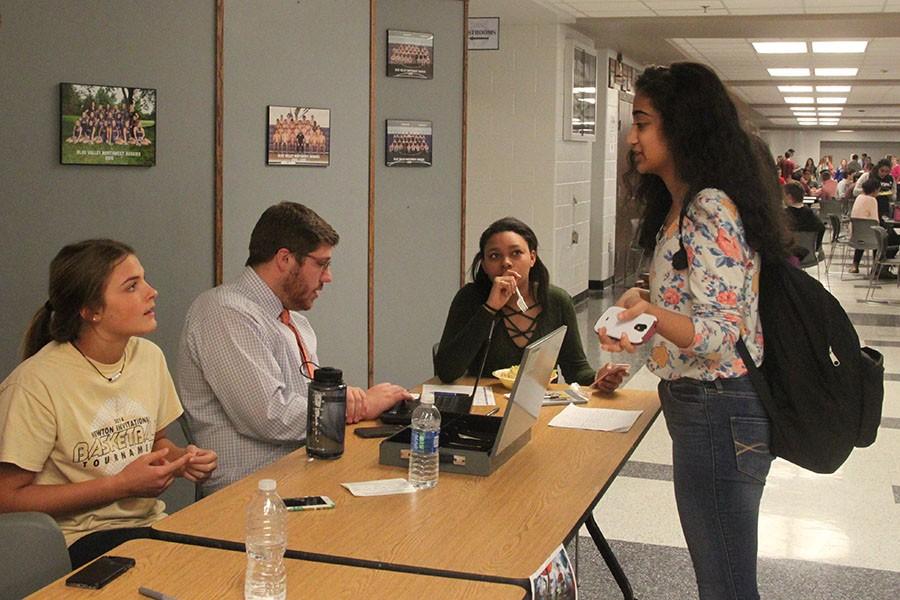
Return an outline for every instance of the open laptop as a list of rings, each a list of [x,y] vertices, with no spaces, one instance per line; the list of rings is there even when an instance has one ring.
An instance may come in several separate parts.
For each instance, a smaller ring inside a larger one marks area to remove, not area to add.
[[[442,470],[480,475],[488,475],[529,441],[531,429],[539,417],[546,388],[552,371],[556,363],[567,326],[562,326],[549,334],[528,345],[525,349],[506,410],[502,418],[476,414],[450,414],[442,417],[439,450],[441,457],[440,466]],[[408,427],[382,442],[380,452],[380,463],[405,467],[407,458],[402,453],[409,448],[410,431]]]
[[[558,356],[567,327],[562,326],[547,335],[533,342],[526,347],[499,429],[491,451],[491,456],[497,456],[530,431],[539,416],[545,392],[552,372],[557,363]]]

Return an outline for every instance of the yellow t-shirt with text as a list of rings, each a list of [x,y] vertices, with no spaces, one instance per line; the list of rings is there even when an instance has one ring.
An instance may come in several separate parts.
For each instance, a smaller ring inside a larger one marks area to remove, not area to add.
[[[42,485],[74,483],[116,475],[137,457],[152,450],[155,434],[177,419],[182,409],[163,354],[153,342],[135,336],[127,344],[123,372],[115,382],[110,382],[100,375],[71,344],[51,342],[16,368],[0,385],[0,460],[36,474],[33,484]],[[123,498],[111,504],[56,518],[68,544],[87,534],[98,530],[147,526],[165,516],[163,502],[155,498]],[[101,371],[111,376],[120,366],[95,363]]]

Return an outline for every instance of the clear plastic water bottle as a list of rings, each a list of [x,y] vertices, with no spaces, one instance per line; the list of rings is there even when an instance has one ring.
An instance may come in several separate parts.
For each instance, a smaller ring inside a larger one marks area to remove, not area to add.
[[[439,442],[441,417],[440,413],[433,403],[433,398],[426,398],[423,394],[423,399],[419,406],[413,411],[411,418],[411,432],[409,473],[408,477],[410,484],[419,489],[431,488],[437,485],[439,470]]]
[[[276,490],[276,481],[269,479],[259,480],[258,490],[247,506],[246,550],[247,558],[247,565],[244,594],[245,600],[284,600],[286,596],[286,576],[283,559],[287,544],[286,519],[287,510]]]

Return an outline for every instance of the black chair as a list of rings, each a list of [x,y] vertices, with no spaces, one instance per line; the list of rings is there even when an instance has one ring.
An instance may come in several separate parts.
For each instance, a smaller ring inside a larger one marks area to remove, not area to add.
[[[820,263],[825,260],[825,255],[824,251],[821,247],[817,249],[818,233],[810,231],[795,231],[794,238],[797,245],[807,250],[807,254],[801,262],[799,266],[804,269],[814,266],[817,268],[817,279],[820,279]],[[826,267],[826,275],[829,274]]]
[[[889,246],[887,243],[888,234],[885,228],[878,226],[871,227],[876,237],[878,246],[876,252],[876,257],[874,266],[870,275],[869,286],[866,293],[865,301],[874,301],[874,292],[877,287],[876,282],[879,278],[882,270],[885,266],[889,267],[894,266],[898,268],[897,275],[897,286],[900,287],[900,258],[896,257],[892,258],[887,258],[887,252],[890,250],[898,249],[898,246]]]

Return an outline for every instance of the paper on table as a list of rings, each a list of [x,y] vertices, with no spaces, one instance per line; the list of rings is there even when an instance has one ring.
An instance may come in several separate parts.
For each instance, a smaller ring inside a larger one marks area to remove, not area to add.
[[[580,407],[570,404],[550,421],[549,425],[554,427],[584,429],[617,432],[627,432],[642,413],[642,411],[638,411]]]
[[[422,397],[432,397],[435,391],[470,394],[472,390],[472,386],[460,385],[435,385],[427,384],[422,386]],[[493,393],[489,386],[479,386],[476,392],[473,402],[473,406],[494,406],[495,404]]]
[[[355,496],[375,496],[412,493],[417,490],[406,479],[399,478],[378,480],[340,484]]]

